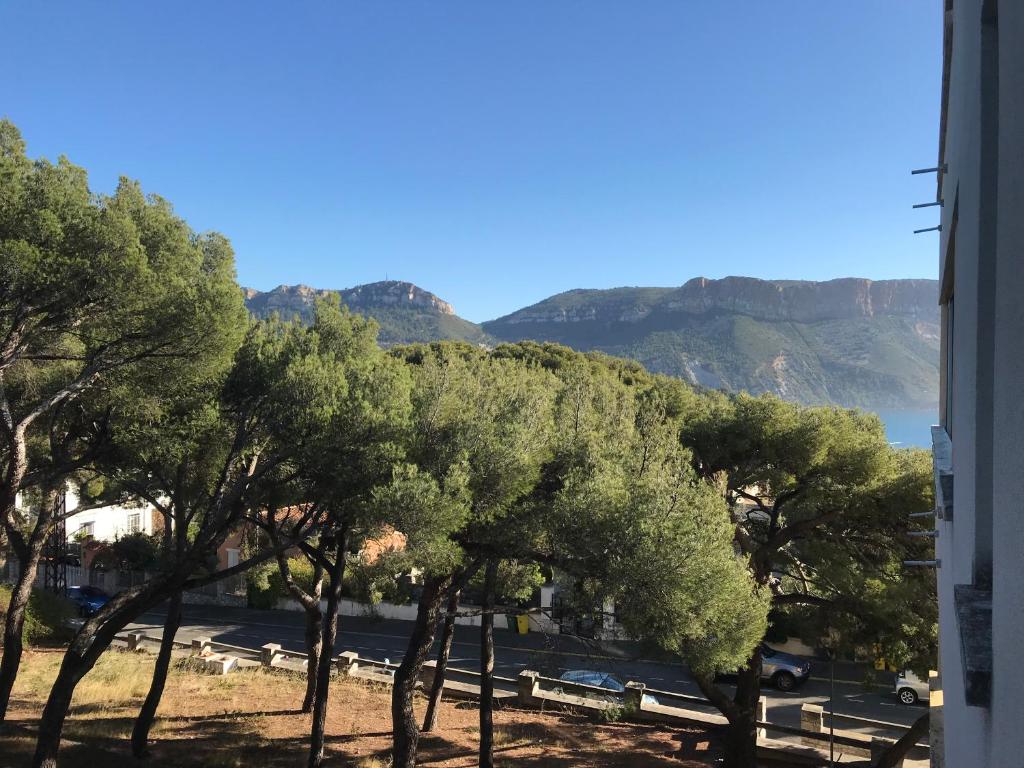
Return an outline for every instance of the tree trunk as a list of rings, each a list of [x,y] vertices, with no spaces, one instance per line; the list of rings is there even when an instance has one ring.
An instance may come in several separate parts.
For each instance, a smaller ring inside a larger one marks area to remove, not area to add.
[[[301,709],[302,713],[310,713],[313,709],[317,684],[319,661],[322,645],[323,623],[323,613],[320,605],[324,574],[324,569],[321,561],[315,561],[312,588],[310,593],[306,593],[293,577],[285,551],[281,550],[276,557],[280,572],[287,588],[294,599],[303,607],[305,614],[305,638],[307,654],[307,685]]]
[[[149,734],[163,693],[174,649],[174,638],[181,624],[183,595],[178,591],[169,602],[158,654],[150,687],[134,725],[131,737],[131,747],[134,758],[141,759],[147,755]]]
[[[930,712],[927,711],[915,721],[907,732],[898,740],[886,749],[874,764],[872,768],[895,768],[906,755],[916,744],[918,740],[928,731],[930,723]]]
[[[328,572],[329,584],[326,615],[322,623],[322,630],[313,695],[312,718],[308,767],[315,768],[321,766],[324,758],[325,730],[333,652],[337,633],[338,615],[341,598],[347,548],[347,534],[341,534],[334,547],[334,560]],[[307,696],[309,687],[307,682]]]
[[[12,592],[5,619],[3,641],[3,655],[0,661],[0,722],[5,718],[11,695],[17,676],[23,651],[23,630],[26,611],[36,574],[39,560],[38,556],[26,558],[18,558],[21,572]]]
[[[18,543],[11,537],[11,548],[17,558],[20,569],[19,577],[12,592],[4,623],[3,654],[0,664],[0,723],[5,718],[14,684],[16,680],[23,651],[23,631],[26,612],[47,535],[52,521],[55,499],[55,491],[46,493],[33,530],[27,542],[22,534],[18,536]]]
[[[444,687],[446,671],[455,632],[456,618],[455,614],[459,605],[461,590],[453,589],[450,594],[443,629],[442,639],[435,670],[435,674],[431,689],[422,732],[432,732],[437,725],[437,714]]]
[[[481,636],[480,731],[479,764],[480,768],[493,768],[493,681],[494,659],[493,631],[496,587],[498,568],[498,560],[488,562],[485,573],[483,612],[481,616]]]
[[[451,581],[450,576],[425,580],[418,606],[417,617],[401,664],[395,673],[392,694],[393,741],[392,768],[414,768],[419,736],[419,731],[413,707],[413,696],[420,671],[434,641],[438,616],[445,591]]]
[[[734,698],[735,710],[729,720],[729,737],[727,741],[725,755],[725,768],[755,768],[757,764],[757,731],[756,727],[757,709],[761,691],[760,684],[762,664],[760,646],[758,646],[745,667],[739,671]]]
[[[318,682],[318,673],[323,644],[323,635],[324,627],[323,614],[318,606],[315,610],[305,609],[306,618],[305,637],[307,653],[307,685],[301,709],[302,713],[311,713],[313,709]]]
[[[71,703],[75,688],[109,646],[116,634],[142,613],[167,599],[176,592],[180,592],[180,582],[171,581],[160,585],[149,584],[137,594],[123,600],[117,597],[96,615],[86,621],[73,640],[64,657],[58,674],[52,686],[40,720],[36,750],[32,763],[33,768],[55,768],[65,719]]]
[[[761,652],[758,646],[746,665],[738,674],[735,695],[731,698],[713,682],[711,675],[693,670],[693,677],[704,695],[728,720],[727,733],[725,741],[724,768],[757,768],[757,732],[756,723],[757,707],[760,695]]]
[[[747,713],[741,713],[740,717],[735,720],[730,721],[724,751],[724,768],[757,768],[756,730],[754,715]]]

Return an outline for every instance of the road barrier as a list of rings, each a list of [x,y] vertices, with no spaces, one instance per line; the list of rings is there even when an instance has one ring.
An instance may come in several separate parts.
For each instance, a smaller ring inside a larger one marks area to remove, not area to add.
[[[626,720],[720,729],[729,723],[707,699],[698,696],[648,688],[642,683],[628,682],[620,702],[614,692],[600,687],[543,676],[532,670],[522,670],[516,678],[495,675],[494,701],[510,702],[524,708],[578,710],[600,714],[620,706]],[[802,704],[799,728],[767,721],[767,700],[760,697],[756,721],[759,755],[768,762],[782,761],[790,765],[820,765],[828,755],[830,739],[837,754],[875,758],[896,739],[839,730],[830,735],[826,721],[828,715],[820,705]],[[201,660],[207,670],[216,674],[257,666],[295,672],[304,670],[308,661],[305,653],[285,650],[280,644],[272,643],[253,649],[217,642],[208,637],[197,637],[186,643],[175,641],[176,648],[189,648],[191,656]],[[387,684],[391,683],[398,664],[359,656],[356,651],[344,651],[332,660],[338,674]],[[448,667],[446,671],[445,692],[460,698],[480,699],[479,672]],[[145,650],[145,643],[159,643],[159,639],[139,631],[115,636],[129,652]],[[909,726],[836,713],[832,720],[905,732]],[[424,690],[430,690],[436,673],[436,662],[427,660],[422,667],[418,684]],[[928,744],[918,744],[910,752],[908,759],[928,760],[930,752]],[[795,742],[769,738],[768,732],[796,738]]]

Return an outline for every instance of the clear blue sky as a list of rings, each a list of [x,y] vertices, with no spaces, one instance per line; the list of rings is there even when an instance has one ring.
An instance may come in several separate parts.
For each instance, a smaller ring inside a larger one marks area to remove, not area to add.
[[[413,281],[450,301],[469,320],[487,320],[569,288],[681,284],[691,277],[735,274],[793,279],[935,277],[937,269],[935,234],[912,236],[912,229],[936,224],[935,211],[911,211],[910,204],[934,197],[934,178],[910,177],[909,168],[935,164],[941,60],[939,0],[628,1],[404,2],[76,2],[8,2],[0,6],[0,113],[19,125],[34,156],[66,155],[89,170],[94,189],[108,191],[122,173],[169,199],[197,230],[221,230],[235,243],[240,282],[262,289],[299,282],[335,289],[389,277]]]

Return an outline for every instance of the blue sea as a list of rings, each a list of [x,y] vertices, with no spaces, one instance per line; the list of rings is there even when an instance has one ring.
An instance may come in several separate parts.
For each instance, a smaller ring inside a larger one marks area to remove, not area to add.
[[[897,447],[916,447],[931,448],[931,438],[930,427],[938,422],[938,414],[936,409],[925,409],[921,410],[885,410],[877,412],[884,424],[889,441]]]

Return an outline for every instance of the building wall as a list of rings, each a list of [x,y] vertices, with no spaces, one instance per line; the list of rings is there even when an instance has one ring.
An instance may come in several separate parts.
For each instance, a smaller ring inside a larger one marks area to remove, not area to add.
[[[940,605],[940,642],[939,659],[947,721],[957,721],[957,739],[946,738],[945,748],[947,766],[985,765],[977,757],[986,754],[989,730],[986,711],[966,706],[962,672],[960,635],[953,600],[953,585],[973,581],[975,531],[973,514],[966,513],[974,508],[977,434],[976,403],[980,373],[977,368],[979,204],[980,170],[980,0],[955,0],[952,23],[952,56],[950,60],[944,161],[948,170],[941,179],[942,229],[940,240],[940,267],[946,281],[951,270],[954,305],[953,335],[945,340],[953,357],[952,381],[946,381],[951,409],[945,416],[944,426],[951,432],[954,444],[954,521],[937,521],[938,536],[936,550],[942,565],[937,574]]]
[[[995,312],[999,320],[995,334],[994,408],[999,426],[994,435],[993,466],[993,630],[992,765],[1024,765],[1024,666],[1021,662],[1021,648],[1024,643],[1024,437],[1024,233],[1024,2],[999,2],[999,122],[999,156],[997,260],[995,288]]]
[[[82,531],[84,527],[92,526],[91,535],[97,541],[113,541],[132,532],[131,520],[133,516],[138,516],[138,531],[152,535],[155,531],[154,520],[157,516],[152,506],[147,503],[137,505],[113,505],[78,513],[69,518],[67,524],[68,538],[73,538]],[[78,496],[70,489],[66,495],[67,509],[72,510],[78,506]]]
[[[942,340],[953,356],[949,374],[944,370],[943,392],[949,390],[949,411],[943,413],[943,423],[951,434],[954,482],[953,519],[936,522],[940,616],[940,662],[946,729],[944,749],[947,766],[1024,766],[1024,671],[1019,652],[1024,634],[1024,448],[1024,307],[1024,43],[1024,2],[999,0],[997,26],[995,0],[953,0],[948,95],[945,117],[942,229],[939,253],[944,285],[952,286],[952,333]],[[993,588],[993,686],[990,706],[969,706],[965,703],[961,635],[954,604],[954,586],[962,584]]]

